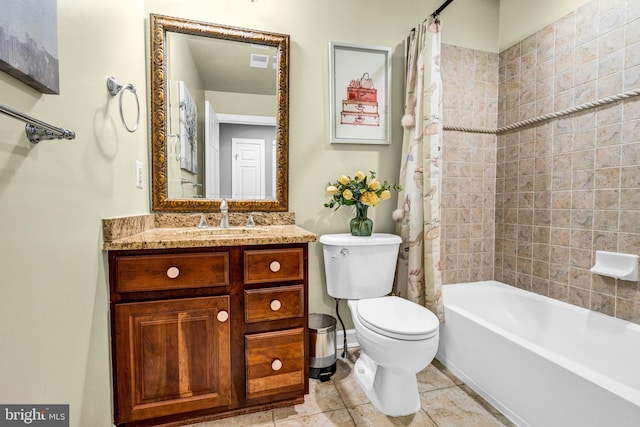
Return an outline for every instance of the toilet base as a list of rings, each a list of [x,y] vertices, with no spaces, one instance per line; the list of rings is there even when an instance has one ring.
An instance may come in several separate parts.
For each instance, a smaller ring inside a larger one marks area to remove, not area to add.
[[[354,365],[354,376],[356,381],[363,390],[373,405],[380,411],[386,415],[396,417],[410,415],[419,411],[421,407],[417,384],[416,374],[388,370],[378,365],[363,352]]]

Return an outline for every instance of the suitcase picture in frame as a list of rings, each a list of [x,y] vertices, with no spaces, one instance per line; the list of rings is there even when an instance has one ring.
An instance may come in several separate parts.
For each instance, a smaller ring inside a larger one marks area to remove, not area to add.
[[[350,124],[356,126],[380,126],[380,117],[378,111],[377,91],[374,87],[374,84],[367,71],[360,78],[352,80],[347,88],[347,99],[342,99],[342,108],[340,122],[342,124]]]

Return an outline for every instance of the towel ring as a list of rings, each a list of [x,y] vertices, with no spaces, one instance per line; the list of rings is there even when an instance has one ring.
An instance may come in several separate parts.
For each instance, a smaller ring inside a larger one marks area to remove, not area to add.
[[[124,85],[119,84],[114,77],[107,77],[107,85],[108,91],[111,96],[115,96],[119,94],[119,109],[121,120],[126,130],[132,133],[136,131],[139,125],[140,119],[140,105],[137,93],[135,87],[131,83]],[[137,108],[137,114],[136,123],[134,127],[130,128],[127,124],[123,114],[122,99],[123,99],[122,95],[125,90],[128,90],[134,94],[136,102]]]

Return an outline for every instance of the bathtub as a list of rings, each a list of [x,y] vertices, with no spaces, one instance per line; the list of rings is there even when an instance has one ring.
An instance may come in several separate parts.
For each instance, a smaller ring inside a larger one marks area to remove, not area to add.
[[[445,322],[440,327],[440,343],[436,358],[469,386],[518,425],[542,427],[553,426],[583,426],[605,427],[640,426],[640,325],[631,323],[532,293],[494,281],[444,285]]]

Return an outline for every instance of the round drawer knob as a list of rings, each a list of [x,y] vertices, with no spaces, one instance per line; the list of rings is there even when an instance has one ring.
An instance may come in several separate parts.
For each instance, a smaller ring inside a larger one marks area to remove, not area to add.
[[[277,261],[272,261],[269,266],[270,271],[275,273],[276,272],[280,271],[281,267],[281,264]]]
[[[271,310],[273,311],[277,311],[282,307],[282,303],[279,300],[275,299],[276,300],[271,301],[270,306]]]
[[[278,359],[274,359],[271,365],[273,371],[277,371],[281,369],[283,365],[281,361]]]
[[[229,317],[229,315],[227,311],[221,310],[223,311],[218,312],[217,316],[217,320],[223,323],[227,321]]]
[[[180,273],[180,271],[178,267],[173,266],[169,268],[168,269],[166,273],[167,275],[170,279],[174,279],[178,277]]]

